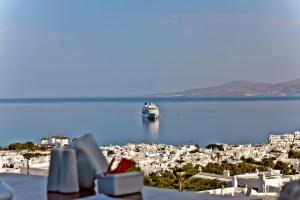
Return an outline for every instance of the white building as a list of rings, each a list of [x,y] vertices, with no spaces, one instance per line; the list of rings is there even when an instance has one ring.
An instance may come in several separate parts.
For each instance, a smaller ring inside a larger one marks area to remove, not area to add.
[[[281,141],[281,135],[270,135],[269,138],[269,144],[275,144]]]
[[[56,146],[63,147],[68,145],[69,143],[69,138],[64,136],[52,136],[51,139],[51,145]]]
[[[69,139],[66,137],[62,137],[61,140],[61,144],[60,142],[61,146],[67,146],[69,143]]]
[[[300,131],[295,131],[294,134],[294,140],[300,140]]]
[[[41,139],[41,145],[48,145],[49,143],[49,138],[48,137],[44,137],[42,138]]]
[[[52,136],[51,139],[51,145],[55,145],[56,144],[56,140],[58,136]]]
[[[285,134],[281,136],[281,139],[286,142],[293,142],[294,140],[294,134]]]

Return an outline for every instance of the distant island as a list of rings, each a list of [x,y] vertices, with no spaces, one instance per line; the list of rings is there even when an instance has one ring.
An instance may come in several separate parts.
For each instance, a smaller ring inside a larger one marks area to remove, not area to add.
[[[259,96],[300,96],[300,77],[299,79],[288,81],[277,83],[267,83],[259,82],[245,81],[241,80],[229,82],[224,84],[212,87],[200,88],[193,89],[175,92],[170,92],[155,94],[152,96],[157,97],[174,97],[179,96],[177,97],[184,96],[194,97],[201,96]]]

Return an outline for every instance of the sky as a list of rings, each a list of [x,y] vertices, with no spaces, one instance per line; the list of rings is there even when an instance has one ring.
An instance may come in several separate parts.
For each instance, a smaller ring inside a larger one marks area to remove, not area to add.
[[[267,82],[277,82],[300,78],[300,0],[253,0],[249,1],[239,0],[153,0],[149,1],[131,0],[105,0],[101,1],[95,0],[0,0],[0,98],[61,97],[78,97],[135,96],[164,92],[169,92],[215,85],[234,80],[245,80]]]

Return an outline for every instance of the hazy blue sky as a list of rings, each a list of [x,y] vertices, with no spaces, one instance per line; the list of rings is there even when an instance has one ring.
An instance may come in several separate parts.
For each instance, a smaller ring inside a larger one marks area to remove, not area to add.
[[[200,0],[190,1],[166,0],[137,1],[125,0],[116,1],[84,0],[0,0],[0,98],[17,97],[76,96],[121,96],[140,95],[166,91],[174,91],[212,85],[239,79],[274,82],[292,79],[300,77],[300,0]]]

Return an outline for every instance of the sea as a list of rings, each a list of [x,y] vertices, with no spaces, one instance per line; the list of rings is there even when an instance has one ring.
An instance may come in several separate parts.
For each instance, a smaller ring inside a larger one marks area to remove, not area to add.
[[[70,138],[79,137],[88,132],[93,133],[100,146],[133,143],[142,143],[155,144],[159,143],[176,145],[187,144],[197,144],[204,146],[210,143],[245,144],[257,144],[267,142],[269,134],[282,134],[300,129],[300,97],[167,97],[132,97],[128,98],[61,98],[5,99],[0,99],[0,147],[11,143],[31,141],[39,144],[41,137],[66,136]],[[145,101],[151,101],[157,104],[160,109],[161,117],[157,120],[151,120],[143,119],[141,115],[143,105]]]

